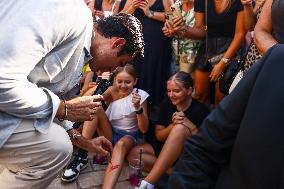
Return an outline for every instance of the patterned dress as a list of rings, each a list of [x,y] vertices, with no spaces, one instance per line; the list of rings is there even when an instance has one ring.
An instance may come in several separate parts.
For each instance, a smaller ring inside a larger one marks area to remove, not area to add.
[[[259,52],[256,46],[255,45],[253,39],[249,47],[248,48],[247,54],[245,59],[244,68],[244,73],[258,60],[262,57]],[[256,19],[258,20],[264,3],[257,9],[256,14]]]
[[[188,55],[190,54],[194,56],[197,52],[199,48],[200,44],[200,40],[195,40],[183,38],[178,38],[180,37],[176,36],[173,39],[172,43],[173,51],[173,65],[177,67],[176,70],[180,70],[188,72],[192,72],[194,67],[192,63],[191,65],[190,62]],[[187,26],[194,26],[195,20],[194,14],[194,10],[193,8],[189,11],[183,11],[182,9],[182,16],[184,21]],[[188,70],[187,71],[182,69],[182,64],[188,64]],[[178,2],[177,0],[176,3]]]

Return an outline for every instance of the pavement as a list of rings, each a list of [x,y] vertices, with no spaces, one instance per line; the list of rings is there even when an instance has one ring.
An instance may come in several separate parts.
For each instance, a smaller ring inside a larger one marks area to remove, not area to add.
[[[106,167],[106,165],[103,165],[93,164],[93,156],[89,155],[89,164],[87,168],[83,170],[82,171],[77,180],[71,183],[65,183],[61,181],[60,176],[57,177],[50,185],[47,189],[99,189],[102,187],[102,183],[104,174]],[[116,185],[115,189],[134,189],[134,187],[130,185],[128,180],[129,178],[129,167],[126,162]]]

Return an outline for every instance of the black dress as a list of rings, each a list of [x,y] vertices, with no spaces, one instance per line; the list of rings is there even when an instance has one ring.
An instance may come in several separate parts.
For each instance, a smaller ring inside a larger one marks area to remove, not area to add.
[[[284,42],[284,21],[283,23],[284,16],[283,12],[284,4],[284,0],[273,0],[272,6],[271,9],[271,14],[272,24],[273,28],[272,35],[276,40],[278,43],[283,44]]]
[[[207,107],[194,99],[192,99],[192,103],[191,104],[184,112],[185,116],[194,124],[199,128],[199,127],[203,121],[207,116],[209,114],[209,110],[206,108]],[[178,112],[177,107],[172,104],[171,100],[167,97],[166,97],[159,106],[160,107],[160,111],[158,116],[158,120],[155,123],[155,125],[161,125],[165,127],[165,128],[169,126],[172,122],[172,115],[176,112]],[[158,157],[162,148],[163,148],[165,141],[159,141],[156,139],[154,139],[151,144],[153,146],[155,153],[156,156]]]
[[[95,6],[96,10],[98,10],[102,11],[102,4],[103,0],[95,0]]]
[[[138,76],[138,87],[146,91],[151,95],[149,101],[151,105],[155,105],[159,104],[164,97],[166,92],[166,82],[170,75],[170,63],[172,54],[171,45],[171,39],[163,35],[162,28],[165,23],[152,19],[148,18],[141,9],[137,9],[133,15],[139,19],[143,27],[143,31],[145,46],[144,58],[139,58],[134,62]],[[164,12],[163,1],[161,0],[156,0],[150,8],[150,10],[157,12]],[[125,4],[125,0],[120,3],[120,11]]]

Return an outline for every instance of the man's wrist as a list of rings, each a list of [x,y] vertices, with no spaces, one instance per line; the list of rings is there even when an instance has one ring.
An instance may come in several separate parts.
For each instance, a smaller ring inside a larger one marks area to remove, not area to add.
[[[68,106],[65,100],[62,100],[59,107],[59,113],[57,117],[59,121],[62,121],[67,120],[68,116]]]
[[[80,147],[80,148],[87,149],[88,147],[88,145],[89,141],[82,136],[76,129],[71,129],[67,131],[68,134],[73,144]]]
[[[78,140],[80,136],[81,137],[83,136],[75,129],[73,128],[67,131],[67,132],[69,136],[72,140]]]

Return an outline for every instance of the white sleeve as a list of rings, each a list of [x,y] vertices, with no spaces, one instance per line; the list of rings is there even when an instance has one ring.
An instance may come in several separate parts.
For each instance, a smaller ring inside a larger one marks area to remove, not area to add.
[[[43,88],[39,88],[36,84],[31,83],[27,78],[29,74],[44,57],[62,43],[75,38],[81,33],[80,28],[72,28],[77,13],[83,10],[80,6],[81,0],[52,0],[43,1],[31,0],[24,1],[12,0],[1,0],[0,5],[0,57],[0,111],[22,118],[43,119],[38,122],[46,121],[54,117],[59,105],[59,98],[53,92]],[[69,11],[69,14],[65,14]]]

